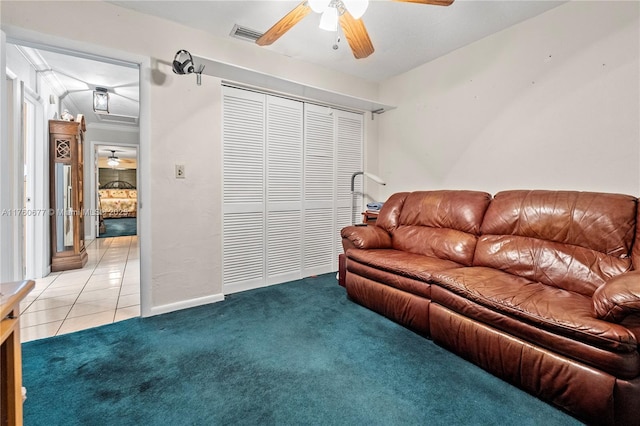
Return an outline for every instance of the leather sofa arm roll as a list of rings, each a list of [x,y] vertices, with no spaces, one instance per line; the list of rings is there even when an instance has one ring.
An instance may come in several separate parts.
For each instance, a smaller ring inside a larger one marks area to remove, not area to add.
[[[599,287],[594,293],[592,297],[594,312],[597,318],[608,321],[618,323],[622,321],[629,315],[635,313],[640,313],[640,271],[631,271],[615,277]]]
[[[377,226],[349,226],[341,229],[341,234],[343,241],[343,246],[345,253],[348,248],[369,249],[387,249],[392,247],[391,237],[389,233],[383,229]]]

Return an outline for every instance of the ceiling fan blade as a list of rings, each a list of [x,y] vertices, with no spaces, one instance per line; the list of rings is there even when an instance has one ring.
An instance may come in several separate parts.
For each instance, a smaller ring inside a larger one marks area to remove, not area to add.
[[[355,19],[346,9],[339,19],[340,25],[347,40],[356,59],[360,59],[365,58],[372,54],[375,50],[373,46],[363,22],[361,19]]]
[[[275,24],[260,37],[256,40],[256,44],[263,46],[272,44],[307,15],[311,12],[311,8],[308,5],[306,0],[297,6]]]
[[[431,5],[447,6],[451,5],[454,1],[455,0],[395,0],[393,1],[402,2],[415,3]]]

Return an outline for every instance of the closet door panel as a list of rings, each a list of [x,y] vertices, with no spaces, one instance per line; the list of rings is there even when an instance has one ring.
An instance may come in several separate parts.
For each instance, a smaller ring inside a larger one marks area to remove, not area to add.
[[[267,96],[266,135],[266,164],[267,170],[266,191],[267,213],[266,219],[267,241],[266,258],[267,280],[269,284],[283,282],[301,278],[302,266],[302,208],[303,186],[302,178],[303,164],[303,106],[301,102],[271,96]]]
[[[336,123],[336,146],[337,158],[335,163],[336,167],[336,227],[334,233],[334,266],[337,270],[337,259],[339,254],[343,252],[340,231],[343,227],[362,221],[361,213],[364,209],[363,200],[363,176],[356,176],[354,183],[354,193],[351,192],[351,179],[354,172],[363,171],[363,115],[344,111],[335,111]]]
[[[305,276],[325,273],[334,271],[335,217],[335,138],[334,109],[313,105],[305,104],[304,167],[304,268],[303,272]]]
[[[223,293],[231,293],[261,286],[265,280],[264,252],[265,248],[265,223],[264,180],[265,132],[264,120],[265,110],[265,95],[226,87],[223,91],[223,282]]]

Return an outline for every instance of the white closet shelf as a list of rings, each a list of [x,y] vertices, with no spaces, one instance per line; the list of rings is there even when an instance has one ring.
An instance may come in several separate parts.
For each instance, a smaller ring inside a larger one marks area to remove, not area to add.
[[[312,86],[302,83],[286,79],[251,69],[194,55],[193,59],[196,69],[204,64],[203,74],[220,78],[225,82],[249,88],[253,87],[276,94],[280,94],[307,101],[313,101],[332,106],[359,111],[367,111],[378,114],[397,108],[395,106],[384,104],[379,102],[356,97]]]

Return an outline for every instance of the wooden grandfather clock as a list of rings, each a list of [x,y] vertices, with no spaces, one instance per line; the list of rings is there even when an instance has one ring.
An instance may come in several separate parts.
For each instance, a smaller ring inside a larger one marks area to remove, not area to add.
[[[88,258],[85,248],[84,225],[83,179],[83,154],[84,133],[86,129],[84,116],[80,114],[75,121],[49,120],[50,153],[50,196],[51,220],[51,272],[82,268],[86,263]]]

